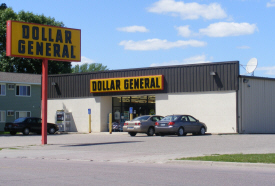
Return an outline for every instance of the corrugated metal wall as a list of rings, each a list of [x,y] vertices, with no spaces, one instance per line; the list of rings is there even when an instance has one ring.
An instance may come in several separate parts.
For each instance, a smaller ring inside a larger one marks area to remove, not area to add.
[[[231,62],[210,63],[204,64],[171,66],[157,67],[144,68],[120,70],[113,70],[100,72],[76,74],[54,75],[50,75],[48,78],[48,99],[65,98],[84,97],[99,96],[122,95],[147,94],[167,93],[188,92],[218,91],[233,90],[238,90],[239,61],[233,61]],[[145,76],[148,75],[164,75],[164,90],[158,91],[145,91],[123,92],[102,93],[90,94],[90,79],[111,78],[118,77]],[[210,75],[211,71],[216,72],[215,76]],[[53,81],[57,84],[55,86],[51,85]]]
[[[274,98],[275,92],[275,79],[261,78],[245,76],[241,76],[240,80],[239,103],[239,116],[240,121],[239,122],[240,126],[239,131],[241,133],[275,133],[275,96]]]

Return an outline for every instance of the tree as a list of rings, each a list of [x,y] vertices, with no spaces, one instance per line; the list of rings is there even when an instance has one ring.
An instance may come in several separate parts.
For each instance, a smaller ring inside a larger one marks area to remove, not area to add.
[[[38,59],[25,58],[11,57],[6,57],[6,21],[9,20],[19,21],[33,23],[48,25],[55,26],[64,27],[63,22],[58,22],[53,18],[42,15],[36,15],[31,12],[20,11],[18,14],[13,11],[12,8],[7,8],[6,4],[2,3],[0,7],[0,71],[9,72],[33,73],[37,74],[41,74],[42,70],[42,60]],[[67,62],[53,61],[49,60],[48,67],[48,73],[50,74],[71,73],[71,63]]]
[[[95,63],[87,64],[89,63],[85,63],[81,65],[82,66],[77,65],[74,67],[72,67],[72,73],[76,73],[89,72],[99,71],[110,70],[106,67],[108,66],[105,66],[100,63]]]

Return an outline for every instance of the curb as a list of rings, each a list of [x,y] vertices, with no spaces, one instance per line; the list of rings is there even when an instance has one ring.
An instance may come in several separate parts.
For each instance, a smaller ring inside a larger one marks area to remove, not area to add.
[[[231,166],[248,167],[262,167],[271,168],[275,168],[275,164],[257,163],[249,163],[231,162],[227,162],[209,161],[205,161],[187,160],[170,160],[164,163],[171,164],[178,164],[195,165],[200,165],[217,166]]]

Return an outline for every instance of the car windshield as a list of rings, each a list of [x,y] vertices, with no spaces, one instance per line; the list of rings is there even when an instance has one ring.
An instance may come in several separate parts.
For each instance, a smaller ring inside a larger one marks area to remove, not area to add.
[[[15,120],[14,123],[18,123],[22,122],[27,118],[19,118]]]
[[[161,121],[174,121],[179,118],[179,115],[172,115],[164,117]]]
[[[136,120],[143,121],[149,120],[147,119],[151,116],[140,116],[135,118],[131,121],[138,121]]]

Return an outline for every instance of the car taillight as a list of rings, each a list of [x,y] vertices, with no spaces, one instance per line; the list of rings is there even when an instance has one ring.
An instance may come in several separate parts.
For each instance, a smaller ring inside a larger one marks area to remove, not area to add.
[[[159,123],[157,122],[155,122],[155,126],[159,126]]]
[[[135,125],[141,125],[141,123],[135,123]]]
[[[128,123],[124,123],[124,125],[128,125]]]
[[[168,125],[174,125],[176,123],[174,122],[169,122]]]

